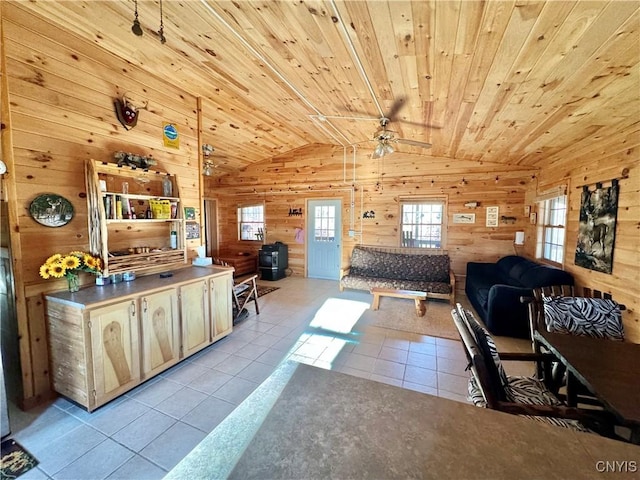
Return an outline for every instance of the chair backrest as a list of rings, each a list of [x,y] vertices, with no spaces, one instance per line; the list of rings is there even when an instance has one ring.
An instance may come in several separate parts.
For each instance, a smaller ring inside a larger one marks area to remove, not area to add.
[[[451,313],[462,342],[469,363],[469,367],[485,399],[487,408],[498,409],[499,401],[506,401],[506,393],[505,389],[506,377],[500,365],[496,363],[497,353],[491,337],[486,330],[477,321],[470,312],[467,311],[459,303]]]
[[[558,285],[533,289],[533,297],[529,303],[529,319],[532,338],[535,331],[545,330],[555,332],[596,337],[622,341],[624,337],[621,311],[625,310],[625,306],[619,304],[612,299],[610,294],[603,294],[596,290],[584,289],[584,296],[576,296],[572,285]]]
[[[574,296],[574,285],[552,285],[554,286],[540,287],[532,289],[533,294],[532,298],[521,298],[521,302],[528,302],[529,320],[531,339],[533,339],[533,333],[536,331],[544,330],[545,327],[543,303],[543,298],[551,296]]]
[[[544,297],[543,303],[545,322],[547,331],[600,338],[619,341],[624,341],[624,332],[621,311],[618,304],[610,299],[575,297]]]
[[[223,266],[227,267],[230,266],[227,262],[218,257],[212,257],[212,263],[215,265]]]

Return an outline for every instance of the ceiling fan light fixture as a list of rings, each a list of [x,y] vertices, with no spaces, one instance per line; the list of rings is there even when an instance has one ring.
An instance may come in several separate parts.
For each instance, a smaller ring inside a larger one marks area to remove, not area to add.
[[[372,157],[374,159],[380,158],[390,154],[394,153],[395,150],[388,141],[380,141],[375,148]]]
[[[375,148],[373,153],[372,156],[373,159],[377,159],[383,157],[385,153],[384,152],[384,148],[382,144],[383,143],[378,143],[378,144]]]
[[[202,174],[205,176],[212,176],[215,166],[213,162],[207,161],[203,163],[203,169]]]
[[[204,157],[202,174],[205,176],[212,176],[213,172],[216,167],[215,163],[210,159],[210,155],[214,152],[214,147],[209,144],[202,144],[201,147],[203,157]]]
[[[212,145],[208,144],[202,144],[201,148],[204,157],[207,158],[213,153],[214,149],[214,148]]]

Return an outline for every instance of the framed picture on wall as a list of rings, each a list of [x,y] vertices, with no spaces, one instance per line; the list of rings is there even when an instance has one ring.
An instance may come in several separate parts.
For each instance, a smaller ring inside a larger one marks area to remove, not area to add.
[[[453,223],[471,224],[475,223],[475,214],[472,214],[466,213],[464,214],[453,214]]]
[[[486,207],[486,227],[498,227],[499,223],[499,207],[497,206]]]
[[[69,223],[74,215],[74,208],[70,201],[60,195],[53,193],[38,194],[32,201],[29,208],[29,213],[32,219],[42,225],[49,227],[60,227]]]
[[[195,207],[184,207],[185,219],[186,220],[195,220],[196,218],[196,214]]]
[[[196,239],[200,238],[200,227],[199,223],[190,221],[185,223],[186,237],[188,239]]]

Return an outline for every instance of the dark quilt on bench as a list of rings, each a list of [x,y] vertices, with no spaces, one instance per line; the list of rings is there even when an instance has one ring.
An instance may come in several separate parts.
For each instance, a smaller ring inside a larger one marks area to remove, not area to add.
[[[376,251],[362,247],[355,247],[352,253],[349,273],[341,278],[341,287],[368,290],[374,287],[421,291],[448,295],[452,290],[449,280],[450,260],[449,255],[430,255],[426,251],[424,255],[418,254],[408,254]]]

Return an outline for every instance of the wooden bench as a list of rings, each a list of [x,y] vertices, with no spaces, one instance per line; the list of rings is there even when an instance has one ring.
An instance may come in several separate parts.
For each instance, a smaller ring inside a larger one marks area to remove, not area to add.
[[[243,275],[256,273],[258,269],[258,259],[257,255],[250,254],[252,255],[241,255],[220,257],[217,259],[227,266],[231,266],[235,268],[234,277]]]
[[[380,297],[383,296],[394,297],[399,298],[414,299],[416,308],[416,313],[418,317],[424,316],[426,309],[426,305],[427,293],[418,291],[406,290],[399,290],[387,288],[373,287],[370,291],[373,295],[372,310],[378,310],[379,308]]]
[[[356,245],[353,249],[349,263],[340,269],[340,291],[349,288],[368,290],[375,288],[386,288],[394,290],[425,292],[428,299],[448,299],[451,305],[455,305],[455,277],[450,267],[450,258],[447,251],[439,249]]]

